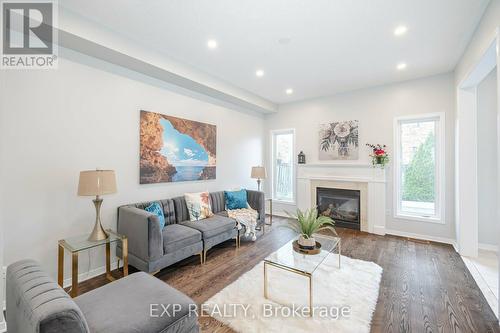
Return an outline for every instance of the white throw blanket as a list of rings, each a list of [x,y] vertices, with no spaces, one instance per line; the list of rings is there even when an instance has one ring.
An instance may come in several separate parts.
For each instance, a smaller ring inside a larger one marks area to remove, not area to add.
[[[258,213],[254,209],[250,208],[244,208],[242,209],[228,210],[228,216],[236,220],[237,222],[237,227],[239,231],[242,227],[242,225],[245,226],[245,236],[251,236],[252,241],[256,241],[256,229]]]

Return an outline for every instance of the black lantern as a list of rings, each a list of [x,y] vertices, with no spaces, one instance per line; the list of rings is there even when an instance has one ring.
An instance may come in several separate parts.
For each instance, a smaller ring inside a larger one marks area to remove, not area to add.
[[[305,164],[306,162],[305,157],[305,153],[304,155],[303,151],[299,151],[301,152],[298,155],[298,164]]]

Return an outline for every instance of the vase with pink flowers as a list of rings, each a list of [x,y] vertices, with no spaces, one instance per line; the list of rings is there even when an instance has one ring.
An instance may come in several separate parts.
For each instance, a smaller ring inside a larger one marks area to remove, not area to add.
[[[384,168],[385,166],[389,161],[389,154],[387,153],[387,149],[386,145],[375,144],[371,144],[367,143],[366,145],[372,149],[372,154],[369,155],[372,159],[372,164],[375,168],[376,167]]]

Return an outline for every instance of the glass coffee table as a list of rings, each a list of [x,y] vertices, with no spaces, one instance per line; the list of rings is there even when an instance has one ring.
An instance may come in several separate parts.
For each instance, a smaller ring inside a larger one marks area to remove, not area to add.
[[[338,254],[338,267],[340,270],[341,264],[341,241],[340,237],[321,234],[315,234],[314,237],[321,245],[321,251],[316,254],[304,254],[299,252],[294,248],[293,244],[296,239],[290,241],[271,255],[264,259],[264,297],[268,300],[268,265],[309,278],[309,313],[312,317],[313,293],[312,277],[315,271],[325,260],[330,254],[337,250]]]

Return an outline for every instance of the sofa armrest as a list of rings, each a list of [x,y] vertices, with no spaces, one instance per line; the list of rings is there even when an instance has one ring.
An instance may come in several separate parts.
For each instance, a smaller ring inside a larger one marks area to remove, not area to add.
[[[153,260],[160,259],[163,255],[163,238],[157,215],[135,207],[125,206],[118,209],[118,216],[117,229],[118,233],[127,236],[128,240],[128,252],[147,262]]]
[[[259,216],[257,222],[259,224],[261,224],[265,222],[266,215],[265,214],[265,197],[264,192],[251,190],[247,190],[247,199],[248,203],[252,209],[256,210],[259,214]]]

